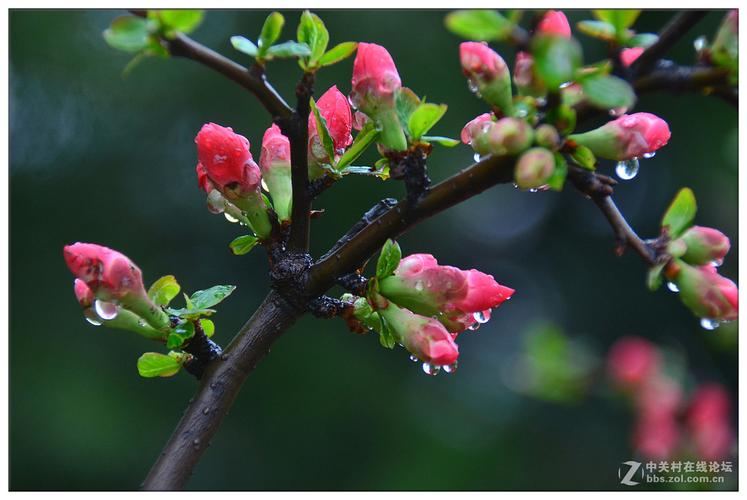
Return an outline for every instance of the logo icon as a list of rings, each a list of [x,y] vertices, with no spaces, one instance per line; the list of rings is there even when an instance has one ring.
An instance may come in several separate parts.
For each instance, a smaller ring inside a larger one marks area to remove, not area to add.
[[[618,470],[618,478],[620,479],[620,483],[627,486],[634,486],[639,484],[639,482],[633,480],[640,469],[641,480],[643,477],[643,471],[641,468],[642,463],[634,461],[627,461],[622,463]],[[623,474],[626,465],[628,470]]]

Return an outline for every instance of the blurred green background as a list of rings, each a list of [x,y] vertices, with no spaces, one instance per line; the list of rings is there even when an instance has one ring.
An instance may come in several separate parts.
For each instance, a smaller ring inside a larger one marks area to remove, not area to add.
[[[479,331],[460,336],[460,369],[455,375],[426,376],[402,349],[383,350],[376,337],[351,335],[340,320],[304,319],[278,341],[247,382],[187,487],[198,489],[616,489],[618,464],[633,457],[629,442],[632,416],[598,378],[587,396],[559,404],[517,393],[511,368],[538,323],[553,323],[582,344],[598,362],[614,339],[627,334],[643,335],[680,353],[690,369],[690,381],[718,381],[729,385],[736,401],[737,361],[735,325],[707,333],[673,293],[646,291],[644,264],[633,254],[615,258],[611,231],[591,202],[573,192],[529,194],[508,186],[497,187],[420,225],[400,240],[404,253],[430,252],[443,263],[482,269],[518,291]],[[120,76],[129,56],[108,48],[101,36],[118,11],[12,11],[10,15],[11,262],[10,373],[10,489],[136,489],[170,434],[197,384],[186,372],[171,379],[141,380],[134,366],[140,353],[159,348],[129,333],[92,327],[84,321],[72,292],[72,278],[62,259],[62,245],[77,241],[97,242],[123,251],[140,266],[148,283],[165,274],[174,274],[188,292],[219,283],[237,283],[238,289],[220,308],[215,339],[224,346],[259,303],[267,290],[266,258],[260,249],[238,258],[226,246],[241,230],[205,209],[204,195],[196,186],[194,137],[202,123],[213,120],[249,137],[255,157],[269,118],[254,98],[237,85],[192,62],[178,59],[144,61],[127,79]],[[620,184],[615,199],[642,236],[655,237],[661,214],[680,186],[693,187],[699,203],[698,224],[719,227],[732,238],[733,249],[722,269],[726,277],[738,276],[737,111],[720,100],[697,95],[660,93],[643,97],[636,108],[665,116],[672,129],[671,143],[643,165],[636,180]],[[395,58],[403,83],[433,102],[449,103],[449,112],[433,133],[457,137],[464,123],[485,109],[468,90],[458,64],[458,38],[443,29],[444,11],[329,11],[318,11],[330,30],[332,44],[351,39],[385,44]],[[313,223],[313,254],[319,256],[379,197],[403,195],[402,184],[365,178],[347,178],[315,203],[327,213]],[[210,11],[193,38],[248,65],[248,58],[232,50],[227,39],[236,33],[255,38],[268,11]],[[432,178],[441,180],[471,162],[473,153],[463,146],[435,151],[429,163]],[[712,35],[723,13],[713,12],[670,55],[684,65],[693,61],[692,41],[697,34]],[[290,96],[300,72],[294,62],[282,61],[270,65],[269,77],[283,95]],[[319,73],[317,96],[333,84],[349,93],[351,59]],[[639,31],[656,31],[672,12],[643,12],[637,24]],[[580,34],[587,62],[605,57],[605,46]],[[292,38],[300,11],[288,11],[283,39]],[[572,22],[591,17],[584,11],[567,11]],[[513,49],[500,45],[496,47],[512,62]]]

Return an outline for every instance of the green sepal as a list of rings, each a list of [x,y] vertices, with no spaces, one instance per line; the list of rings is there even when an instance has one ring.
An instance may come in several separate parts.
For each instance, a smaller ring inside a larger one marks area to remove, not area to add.
[[[685,230],[691,226],[697,211],[697,206],[694,194],[690,188],[685,187],[679,191],[672,202],[667,209],[662,219],[661,225],[663,229],[667,227],[667,234],[672,239],[679,237]]]
[[[555,168],[551,177],[548,179],[547,184],[550,188],[556,191],[562,191],[568,172],[568,166],[566,161],[562,154],[555,152],[553,154],[555,161]]]
[[[379,315],[380,322],[379,341],[382,346],[389,349],[393,349],[396,344],[396,339],[393,331],[387,320],[381,315]]]
[[[650,291],[656,291],[662,285],[663,279],[662,274],[665,264],[661,263],[653,266],[648,270],[647,275],[647,286]]]
[[[382,248],[376,267],[376,278],[380,281],[393,274],[400,262],[402,255],[401,249],[396,241],[388,239]]]
[[[395,105],[397,116],[401,124],[406,128],[405,132],[409,135],[411,135],[409,128],[409,121],[412,114],[421,104],[421,99],[410,89],[406,87],[402,87],[397,92],[395,96]]]
[[[572,161],[577,165],[585,169],[593,171],[596,169],[596,158],[593,152],[588,147],[581,145],[577,145],[575,149],[570,154]]]

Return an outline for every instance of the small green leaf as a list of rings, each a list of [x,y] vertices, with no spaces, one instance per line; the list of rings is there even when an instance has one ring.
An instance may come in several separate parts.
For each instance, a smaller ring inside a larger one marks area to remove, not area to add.
[[[257,46],[253,42],[242,36],[232,36],[230,40],[233,47],[237,50],[252,57],[257,57],[259,50]]]
[[[647,48],[649,47],[658,41],[658,35],[651,33],[640,33],[635,35],[629,39],[627,44],[632,47],[642,47]]]
[[[272,12],[266,19],[261,30],[258,42],[259,55],[263,56],[272,45],[280,36],[284,23],[284,16],[278,12]]]
[[[380,332],[379,340],[381,345],[386,348],[393,349],[396,343],[396,340],[393,333],[392,329],[385,318],[379,314],[380,324]]]
[[[176,316],[183,319],[194,320],[198,319],[202,316],[209,316],[215,313],[217,311],[214,309],[206,308],[202,309],[192,308],[166,308],[165,310],[168,314]]]
[[[331,161],[333,161],[335,155],[334,144],[328,129],[325,119],[322,117],[314,99],[310,97],[310,107],[315,119],[317,129],[322,145],[324,148]]]
[[[335,167],[336,170],[341,170],[350,165],[378,138],[379,132],[372,121],[368,121],[357,135],[351,145],[339,159]]]
[[[435,143],[445,147],[454,147],[460,144],[460,140],[455,139],[447,137],[439,136],[421,136],[421,140],[427,142],[431,143]]]
[[[624,33],[626,29],[633,25],[640,13],[640,10],[622,9],[610,9],[608,10],[594,10],[593,13],[597,18],[614,26],[617,33],[618,37]]]
[[[559,36],[536,36],[532,43],[532,51],[535,61],[535,71],[544,83],[552,90],[558,89],[562,84],[572,81],[576,70],[580,67],[582,58],[580,45],[575,39]]]
[[[147,293],[148,297],[158,306],[166,306],[180,293],[180,286],[173,275],[167,275],[160,278],[152,284]]]
[[[193,337],[195,333],[194,324],[190,321],[186,321],[176,326],[172,332],[168,335],[166,345],[168,349],[180,348],[185,342]]]
[[[612,41],[616,39],[616,30],[614,26],[608,22],[595,20],[585,20],[577,23],[577,27],[579,31],[589,36],[606,41]]]
[[[339,62],[351,56],[357,48],[358,44],[357,42],[342,42],[328,51],[319,59],[318,63],[320,67],[330,66]]]
[[[103,35],[106,42],[113,48],[127,52],[134,53],[143,49],[148,45],[149,33],[149,21],[143,18],[134,16],[122,16],[113,20],[109,28],[104,31]]]
[[[697,206],[694,194],[690,188],[682,188],[677,194],[665,213],[662,220],[662,228],[668,228],[668,236],[673,239],[679,237],[685,230],[691,226],[697,211]]]
[[[453,33],[467,39],[481,41],[497,41],[505,39],[512,31],[513,25],[509,20],[494,10],[460,10],[451,13],[446,16],[445,23],[447,28]]]
[[[665,266],[665,262],[660,264],[657,264],[650,268],[647,274],[647,286],[650,291],[654,291],[658,289],[661,285],[663,281],[662,272]]]
[[[588,147],[581,145],[577,145],[573,152],[570,155],[570,156],[574,163],[588,170],[595,170],[596,160],[594,153]]]
[[[198,27],[204,17],[204,10],[175,9],[177,10],[158,10],[158,16],[163,24],[168,28],[188,34]]]
[[[236,255],[243,255],[249,252],[256,246],[259,241],[255,236],[249,235],[246,235],[235,238],[229,245],[231,251]]]
[[[175,357],[153,352],[147,352],[140,356],[137,362],[137,368],[140,376],[147,378],[159,377],[169,377],[174,375],[180,370],[181,364]]]
[[[213,321],[209,319],[203,318],[199,320],[200,326],[207,337],[209,338],[213,336],[215,331],[215,325]]]
[[[556,191],[561,191],[564,185],[567,176],[568,168],[565,158],[559,153],[554,153],[555,163],[555,169],[550,179],[548,179],[547,183],[550,188]]]
[[[635,104],[636,98],[635,92],[629,84],[624,80],[615,76],[597,74],[583,79],[581,83],[584,93],[588,101],[597,107],[602,109],[629,108]]]
[[[283,58],[304,57],[311,54],[309,47],[303,43],[298,43],[294,41],[288,41],[271,47],[266,51],[267,59],[278,58]]]
[[[206,309],[216,305],[229,296],[237,287],[233,285],[217,285],[205,290],[196,291],[190,298],[193,304],[195,309]]]
[[[410,134],[408,125],[410,117],[415,110],[421,105],[421,99],[410,89],[402,86],[396,94],[395,99],[395,106],[400,123],[406,128],[406,133]]]
[[[400,262],[402,255],[399,245],[393,239],[388,239],[382,249],[376,267],[376,277],[379,281],[393,274]]]
[[[329,34],[322,20],[316,15],[307,10],[302,13],[299,25],[297,31],[297,38],[298,42],[307,44],[311,51],[311,55],[306,59],[301,61],[303,69],[314,69],[327,48],[329,40]]]
[[[430,103],[424,103],[419,106],[411,115],[408,122],[408,125],[412,139],[416,140],[429,131],[443,116],[446,112],[447,108],[445,104],[438,105]]]

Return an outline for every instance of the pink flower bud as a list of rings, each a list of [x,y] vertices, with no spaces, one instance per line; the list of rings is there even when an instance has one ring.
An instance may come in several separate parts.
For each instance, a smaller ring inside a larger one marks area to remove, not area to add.
[[[628,67],[646,50],[642,47],[634,47],[632,48],[626,48],[621,51],[619,56],[621,62],[624,67]]]
[[[645,112],[628,115],[624,115],[594,130],[585,133],[572,135],[568,138],[587,147],[598,157],[620,161],[640,157],[647,153],[651,153],[666,145],[671,135],[667,122],[655,115]]]
[[[357,52],[353,67],[351,100],[354,105],[370,116],[378,103],[388,103],[391,107],[394,102],[395,93],[401,86],[401,81],[397,69],[391,56],[385,48],[376,44],[362,42],[358,44]]]
[[[560,146],[560,137],[556,128],[549,124],[542,124],[535,129],[535,141],[539,146],[554,150]]]
[[[608,373],[614,382],[621,387],[631,387],[638,386],[655,374],[659,370],[660,360],[657,348],[650,342],[642,338],[633,336],[620,339],[610,349],[607,362]]]
[[[699,458],[710,460],[722,459],[729,455],[734,441],[734,432],[730,422],[731,399],[724,387],[719,384],[706,384],[699,387],[694,393],[687,414],[687,424],[692,436]]]
[[[212,123],[204,124],[195,139],[198,151],[198,157],[209,178],[222,193],[229,189],[241,196],[258,191],[261,179],[259,168],[253,160],[250,150],[250,143],[245,137],[235,133],[230,127],[225,127]]]
[[[521,155],[516,165],[514,173],[514,178],[518,187],[522,189],[535,189],[546,184],[553,175],[555,168],[555,159],[553,153],[544,148],[536,147],[530,149]]]
[[[728,237],[721,232],[713,228],[698,226],[693,226],[682,235],[680,239],[686,246],[686,252],[681,258],[687,263],[695,265],[701,265],[713,262],[721,264],[725,256],[730,249],[730,242]]]
[[[76,278],[74,281],[74,290],[76,297],[79,303],[83,308],[87,308],[91,307],[95,299],[93,292],[87,284],[83,280]]]
[[[487,144],[486,142],[482,148],[480,145],[482,141],[478,139],[488,136],[486,133],[494,122],[492,113],[484,113],[469,121],[463,128],[461,134],[461,139],[463,143],[472,146],[479,154],[487,154]],[[481,149],[479,152],[477,148]]]
[[[680,262],[674,279],[680,291],[679,296],[683,303],[698,317],[708,319],[729,321],[738,319],[738,289],[736,284],[730,280],[719,275],[715,267],[711,265],[707,265],[696,267]]]
[[[534,132],[531,126],[525,121],[519,118],[505,117],[494,123],[488,132],[487,142],[488,148],[490,153],[498,155],[508,155],[517,154],[525,150],[531,146],[534,136]]]
[[[477,90],[485,101],[501,110],[504,115],[510,115],[512,108],[512,96],[509,70],[504,60],[485,43],[477,42],[462,42],[460,46],[460,61],[464,75],[469,79],[471,87]]]
[[[537,32],[546,35],[555,35],[570,38],[571,36],[571,29],[566,16],[562,11],[549,10],[545,14],[537,26]]]
[[[321,116],[325,119],[329,133],[333,141],[335,151],[340,153],[352,143],[353,139],[351,134],[352,126],[352,113],[347,99],[335,86],[331,86],[316,103]],[[309,146],[309,156],[318,164],[329,163],[333,161],[328,156],[321,142],[317,129],[315,115],[311,113],[308,120]]]
[[[281,221],[290,220],[292,205],[291,156],[289,139],[283,135],[279,127],[274,124],[264,133],[260,158],[260,167],[264,181],[271,196],[274,209]]]
[[[403,308],[398,307],[391,302],[385,308],[378,310],[392,329],[397,340],[410,352],[422,361],[438,365],[449,365],[454,363],[459,356],[458,347],[452,336],[440,322],[429,317],[421,316]]]
[[[394,275],[386,278],[379,283],[379,290],[382,295],[393,302],[417,313],[429,316],[442,315],[450,328],[457,328],[454,321],[468,314],[481,313],[499,305],[512,296],[515,290],[498,284],[493,277],[473,269],[466,271],[450,266],[440,266],[431,254],[415,254],[402,259]]]

